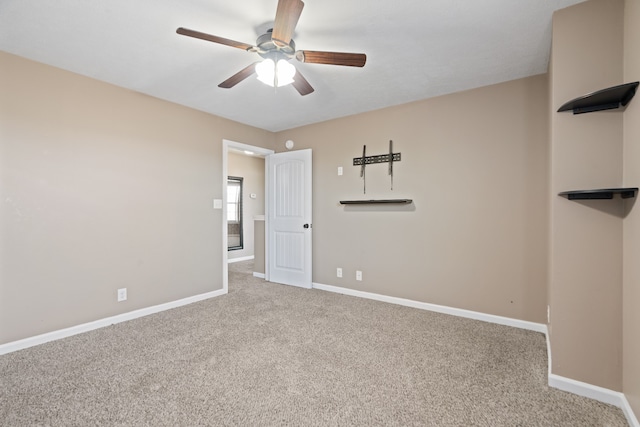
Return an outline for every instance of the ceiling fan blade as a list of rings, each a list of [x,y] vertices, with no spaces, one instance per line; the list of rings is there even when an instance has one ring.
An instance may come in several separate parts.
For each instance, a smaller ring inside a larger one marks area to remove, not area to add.
[[[175,31],[179,34],[200,39],[233,47],[245,50],[250,50],[254,48],[252,45],[228,39],[204,33],[198,31],[192,30],[186,28],[180,27]]]
[[[289,45],[299,18],[302,12],[304,5],[303,1],[299,0],[279,0],[272,35],[272,39],[275,44],[281,47]]]
[[[301,50],[295,53],[295,55],[297,60],[306,63],[316,63],[325,64],[346,66],[363,67],[366,62],[366,54],[354,53],[328,52]]]
[[[307,95],[315,91],[314,89],[302,75],[299,70],[296,70],[296,73],[294,77],[294,81],[292,84],[297,91],[303,96]]]
[[[223,88],[231,88],[233,87],[250,76],[255,73],[255,66],[260,62],[258,61],[246,67],[223,82],[218,85],[218,87]]]

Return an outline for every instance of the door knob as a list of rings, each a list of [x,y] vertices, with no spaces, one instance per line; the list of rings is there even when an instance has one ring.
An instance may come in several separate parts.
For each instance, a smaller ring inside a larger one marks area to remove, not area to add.
[[[310,224],[305,224],[302,226],[306,229],[310,228]]]

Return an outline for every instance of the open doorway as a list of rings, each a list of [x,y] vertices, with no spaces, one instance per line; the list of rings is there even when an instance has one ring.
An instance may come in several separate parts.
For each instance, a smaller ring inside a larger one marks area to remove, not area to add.
[[[260,234],[265,232],[266,192],[265,157],[275,152],[272,150],[227,140],[223,140],[223,218],[222,222],[223,264],[223,290],[228,293],[229,277],[229,262],[241,261],[254,259],[257,253],[263,260],[266,254],[266,247],[255,247],[256,236],[260,243]],[[242,179],[241,199],[237,191],[229,188],[229,177]],[[238,234],[242,236],[242,244],[235,244],[229,247],[230,239],[237,239]],[[236,196],[236,200],[230,199],[229,193]],[[233,231],[230,235],[230,226]]]

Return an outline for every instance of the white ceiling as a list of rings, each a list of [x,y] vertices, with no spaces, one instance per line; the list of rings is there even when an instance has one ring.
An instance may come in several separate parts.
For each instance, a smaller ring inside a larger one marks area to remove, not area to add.
[[[585,0],[360,0],[307,0],[293,37],[298,49],[367,53],[367,64],[360,68],[293,62],[315,89],[315,93],[302,97],[290,86],[275,90],[250,77],[231,89],[217,88],[218,84],[259,58],[257,54],[176,34],[175,30],[180,26],[251,44],[273,24],[278,0],[0,0],[0,50],[270,131],[279,131],[303,125],[547,72],[551,40],[551,19],[553,11]]]

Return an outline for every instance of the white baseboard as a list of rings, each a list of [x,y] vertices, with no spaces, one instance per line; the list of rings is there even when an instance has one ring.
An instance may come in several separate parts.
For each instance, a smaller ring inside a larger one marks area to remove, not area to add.
[[[104,327],[156,313],[178,307],[226,294],[225,289],[219,290],[197,295],[174,301],[136,310],[102,319],[47,333],[4,344],[0,345],[0,355],[6,354],[12,352],[48,342],[68,337]]]
[[[254,277],[264,279],[266,277],[265,274],[266,273],[253,272],[253,275]]]
[[[636,416],[627,399],[623,394],[623,404],[622,409],[626,417],[628,422],[631,427],[640,427],[640,422]]]
[[[619,407],[622,407],[622,399],[624,396],[622,393],[601,387],[553,374],[549,374],[548,379],[549,386],[555,388],[575,394],[593,399],[605,403]]]
[[[548,380],[549,386],[578,395],[593,399],[608,404],[613,405],[622,409],[631,427],[640,427],[638,420],[632,410],[627,399],[623,393],[564,377],[550,373]]]
[[[246,261],[255,259],[254,258],[254,256],[244,256],[246,257],[230,258],[228,259],[228,263],[232,263]]]
[[[394,297],[362,291],[328,285],[313,283],[313,288],[326,291],[390,303],[420,309],[467,318],[478,320],[540,332],[546,334],[547,330],[547,326],[543,324],[488,314],[462,309],[411,300],[402,298]]]

